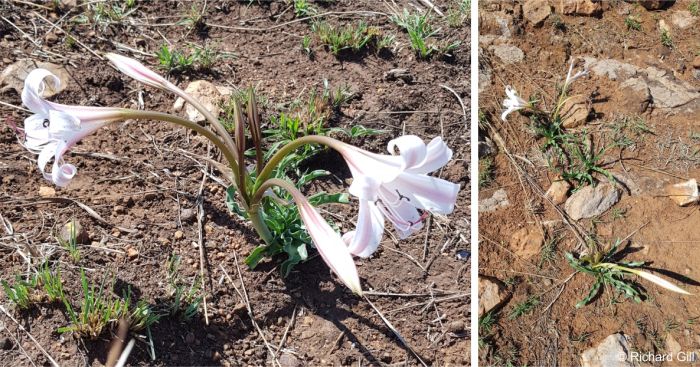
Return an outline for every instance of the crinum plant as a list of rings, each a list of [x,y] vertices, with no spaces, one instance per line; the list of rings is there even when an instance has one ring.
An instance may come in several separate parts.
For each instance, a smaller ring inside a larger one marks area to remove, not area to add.
[[[228,191],[231,203],[249,222],[267,246],[280,246],[279,240],[270,229],[274,216],[264,211],[278,209],[279,193],[283,190],[296,206],[305,230],[323,259],[344,284],[356,294],[363,294],[353,256],[368,257],[377,249],[383,235],[386,219],[392,224],[400,237],[404,238],[418,231],[429,213],[448,214],[453,211],[460,185],[427,175],[450,162],[453,153],[439,136],[425,144],[418,136],[407,135],[391,140],[388,145],[389,155],[376,154],[326,136],[308,135],[291,140],[267,156],[263,150],[263,139],[259,115],[253,97],[244,110],[234,103],[234,124],[232,137],[221,122],[197,100],[172,83],[134,59],[111,53],[106,56],[120,71],[142,83],[175,94],[197,109],[208,121],[207,127],[177,116],[160,112],[108,107],[93,107],[66,105],[47,101],[42,95],[47,82],[58,85],[60,80],[48,70],[35,69],[27,76],[22,94],[22,101],[34,114],[25,119],[23,145],[38,156],[38,166],[44,177],[60,187],[68,185],[77,172],[76,166],[65,162],[64,154],[78,141],[111,123],[126,120],[152,120],[172,123],[195,131],[210,141],[221,151],[230,169],[232,185]],[[291,180],[280,174],[279,166],[299,149],[308,145],[322,145],[335,150],[345,159],[354,178],[348,192],[359,200],[359,212],[356,228],[340,236],[326,221],[312,203]],[[246,129],[252,141],[253,168],[246,168]],[[50,170],[46,167],[53,158]]]
[[[690,296],[690,293],[668,281],[654,274],[641,270],[647,263],[642,261],[623,261],[619,259],[623,254],[617,250],[622,241],[618,240],[606,251],[597,251],[591,254],[576,257],[572,254],[567,252],[565,257],[571,267],[578,271],[589,275],[595,278],[594,283],[585,298],[576,304],[577,309],[590,303],[601,291],[603,287],[610,286],[620,294],[639,303],[646,297],[646,293],[641,286],[628,277],[635,275],[671,291]]]
[[[516,90],[510,86],[506,87],[506,98],[503,102],[503,110],[500,118],[505,122],[508,115],[517,111],[528,114],[530,121],[530,127],[538,138],[542,139],[543,143],[541,149],[547,156],[548,164],[551,170],[566,180],[580,186],[587,184],[596,185],[594,174],[600,174],[613,181],[612,175],[602,167],[600,161],[604,153],[610,147],[604,147],[598,150],[594,150],[592,141],[584,137],[586,133],[576,134],[570,132],[563,126],[567,117],[563,112],[571,99],[569,92],[574,81],[589,74],[586,69],[573,74],[574,60],[572,60],[563,84],[557,87],[556,101],[550,110],[540,106],[540,101],[533,98],[527,101],[519,96]]]

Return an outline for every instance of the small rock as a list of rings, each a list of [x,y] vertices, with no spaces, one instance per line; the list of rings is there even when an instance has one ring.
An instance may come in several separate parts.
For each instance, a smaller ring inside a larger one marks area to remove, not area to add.
[[[699,55],[695,57],[692,64],[693,68],[698,69],[700,69],[700,55]]]
[[[390,70],[384,74],[384,79],[389,81],[398,80],[402,80],[406,83],[411,83],[414,78],[407,69],[401,68],[396,68]]]
[[[560,0],[560,6],[561,12],[566,15],[594,16],[598,15],[602,12],[602,8],[600,2],[594,2],[590,0]]]
[[[591,111],[587,98],[583,95],[574,95],[567,99],[561,108],[560,113],[563,119],[563,124],[561,125],[565,128],[574,128],[582,125],[586,122]]]
[[[584,218],[590,218],[601,214],[617,203],[620,199],[620,190],[616,187],[609,183],[605,182],[594,187],[589,185],[577,191],[569,197],[565,204],[565,212],[574,220],[578,220]]]
[[[499,189],[489,198],[484,199],[479,201],[479,212],[491,212],[496,210],[500,208],[506,207],[510,205],[507,195],[506,189]]]
[[[672,334],[669,332],[666,337],[665,343],[666,349],[666,351],[670,354],[672,359],[675,360],[679,353],[681,352],[682,348],[678,341],[674,338]]]
[[[76,244],[85,244],[89,243],[89,235],[85,229],[82,226],[79,221],[75,220],[71,220],[62,226],[59,232],[59,239],[64,242],[70,242],[74,237]]]
[[[136,247],[128,246],[126,249],[126,253],[128,258],[133,260],[134,258],[138,257],[139,253],[138,249],[134,248]]]
[[[646,111],[652,101],[652,97],[647,83],[641,78],[634,77],[626,80],[620,84],[621,97],[619,103],[620,108],[629,113],[636,114],[640,114]]]
[[[182,239],[184,237],[184,233],[181,231],[179,230],[174,233],[174,239],[177,240]]]
[[[16,62],[6,67],[4,71],[0,74],[0,93],[8,89],[13,89],[20,95],[24,86],[24,80],[31,71],[38,68],[46,69],[54,74],[59,78],[61,82],[58,86],[54,85],[50,82],[45,83],[46,86],[42,96],[47,98],[55,95],[65,90],[71,77],[68,71],[62,66],[46,62],[37,62],[33,60],[25,59]]]
[[[13,345],[13,343],[11,339],[6,337],[2,337],[4,338],[0,338],[0,348],[4,350],[8,350],[12,349]]]
[[[466,261],[470,258],[471,254],[469,251],[465,250],[458,250],[455,256],[458,261]]]
[[[448,331],[457,334],[464,332],[465,328],[465,322],[462,320],[458,320],[451,322],[448,326]]]
[[[519,48],[515,46],[511,45],[495,45],[490,47],[491,50],[496,56],[502,60],[504,64],[513,64],[521,61],[524,59],[524,55],[523,51]]]
[[[117,205],[113,207],[113,212],[116,214],[125,214],[126,212],[126,210],[124,206],[120,205]]]
[[[40,186],[39,191],[39,195],[42,197],[47,198],[54,197],[56,196],[56,192],[54,188],[53,187],[45,186]]]
[[[191,81],[184,91],[197,100],[209,111],[216,117],[220,114],[221,110],[219,106],[227,96],[231,95],[231,91],[228,87],[218,86],[204,80]],[[187,116],[191,121],[200,122],[207,120],[200,112],[188,103],[185,110]],[[184,99],[178,98],[172,108],[176,111],[180,111],[185,104]]]
[[[278,359],[279,363],[282,367],[296,367],[303,366],[303,364],[294,354],[290,353],[282,353],[279,357]]]
[[[682,10],[684,11],[679,11],[674,13],[671,17],[671,22],[677,27],[681,29],[685,29],[690,27],[694,25],[696,18],[688,11]]]
[[[508,293],[503,283],[495,278],[484,276],[479,276],[478,292],[479,306],[479,317],[481,317],[485,314],[493,310],[503,304],[508,299]]]
[[[581,354],[581,367],[633,367],[634,364],[629,355],[629,345],[626,337],[621,333],[617,333],[609,336],[605,339],[596,347],[588,349]]]
[[[639,3],[641,5],[646,9],[649,10],[659,10],[665,7],[670,6],[676,1],[674,0],[640,0]]]
[[[563,203],[567,200],[568,191],[570,190],[571,186],[567,181],[563,180],[557,180],[552,183],[550,187],[545,194],[545,197],[552,201],[554,205],[558,205]]]
[[[195,219],[196,213],[195,209],[189,208],[185,208],[187,209],[182,209],[180,213],[180,218],[182,222],[189,222]]]
[[[695,203],[699,201],[699,192],[697,182],[694,178],[685,182],[680,183],[676,184],[666,185],[666,191],[668,196],[680,206],[686,206],[690,204]]]
[[[56,44],[58,41],[58,37],[55,33],[51,32],[48,32],[44,38],[46,42],[46,44],[50,46]]]
[[[544,233],[540,227],[534,225],[532,226],[524,227],[512,234],[510,241],[510,246],[516,255],[524,258],[528,258],[533,256],[539,254],[545,240]]]
[[[541,25],[551,13],[551,8],[547,0],[526,0],[523,6],[523,15],[529,22],[535,26]]]

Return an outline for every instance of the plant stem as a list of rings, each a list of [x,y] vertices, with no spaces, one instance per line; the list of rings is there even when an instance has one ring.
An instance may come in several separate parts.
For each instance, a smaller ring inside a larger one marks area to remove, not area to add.
[[[167,88],[182,98],[196,109],[213,125],[216,130],[217,134],[221,136],[225,145],[233,154],[236,158],[237,163],[241,157],[238,157],[238,150],[235,143],[222,123],[207,109],[196,99],[191,96],[178,87],[171,83]]]
[[[128,109],[124,109],[122,113],[124,118],[129,119],[148,119],[168,122],[188,128],[197,132],[209,140],[223,153],[231,168],[234,178],[234,182],[238,182],[238,162],[236,159],[235,151],[231,151],[227,145],[212,131],[193,122],[176,116],[164,113],[151,111],[145,111]]]
[[[345,144],[335,139],[323,136],[315,135],[308,135],[294,140],[282,147],[271,157],[262,170],[258,174],[253,191],[255,193],[251,199],[251,206],[256,204],[261,199],[263,191],[263,184],[269,180],[275,167],[281,162],[284,157],[293,152],[299,147],[308,144],[318,144],[325,145],[340,151],[345,147]]]
[[[263,240],[267,245],[271,245],[276,242],[273,236],[268,227],[265,223],[262,217],[262,212],[259,205],[252,205],[248,211],[249,217],[256,231]]]

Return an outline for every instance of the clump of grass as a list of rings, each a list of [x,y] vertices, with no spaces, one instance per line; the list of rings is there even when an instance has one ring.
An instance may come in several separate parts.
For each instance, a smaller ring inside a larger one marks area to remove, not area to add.
[[[524,315],[531,313],[532,311],[540,302],[539,298],[536,296],[530,296],[528,299],[515,305],[509,315],[509,320],[514,320]]]
[[[313,55],[313,51],[311,48],[312,39],[309,35],[305,35],[302,39],[301,44],[301,48],[304,53],[311,58]]]
[[[411,47],[420,57],[425,59],[435,54],[439,54],[448,55],[458,47],[460,43],[459,41],[437,44],[430,39],[437,34],[439,30],[433,30],[431,23],[431,18],[429,13],[422,14],[418,12],[412,13],[404,8],[402,13],[395,12],[389,19],[408,33]]]
[[[164,44],[155,52],[158,59],[158,66],[165,71],[169,73],[181,73],[191,71],[195,69],[202,71],[207,71],[214,67],[217,61],[231,56],[222,53],[211,45],[199,46],[193,44],[188,52],[172,48]]]
[[[479,160],[479,166],[478,183],[480,188],[485,187],[491,183],[493,179],[493,173],[494,169],[493,160],[491,157],[486,157]]]
[[[628,15],[625,19],[625,24],[628,30],[632,30],[639,31],[643,28],[638,18],[632,15]]]
[[[358,52],[367,47],[371,46],[373,42],[377,39],[381,32],[376,28],[370,27],[365,23],[361,21],[356,25],[347,25],[343,27],[334,26],[324,21],[318,21],[311,24],[311,31],[316,34],[322,44],[324,44],[334,55],[338,55],[342,50],[350,50],[354,52]]]
[[[199,307],[203,300],[201,293],[201,280],[199,276],[195,277],[192,283],[187,287],[180,278],[179,273],[180,261],[180,257],[176,255],[172,255],[165,266],[167,271],[166,278],[168,283],[170,295],[172,299],[168,309],[170,315],[179,317],[186,321],[190,320],[197,315]]]
[[[203,10],[199,9],[196,4],[192,4],[188,12],[177,24],[184,25],[190,29],[194,29],[201,30],[205,28],[206,26]]]
[[[49,302],[62,302],[65,298],[61,276],[60,269],[57,268],[55,272],[51,271],[47,262],[40,267],[38,274],[38,284],[40,284],[45,292]]]
[[[449,26],[454,28],[461,27],[470,17],[471,0],[462,0],[457,2],[456,6],[454,5],[447,11],[446,16],[447,22]]]
[[[123,301],[115,300],[113,296],[105,293],[105,282],[107,278],[105,277],[99,287],[94,284],[88,284],[87,278],[83,269],[81,269],[81,282],[83,294],[79,312],[75,311],[68,300],[64,298],[64,303],[66,307],[68,315],[71,321],[70,325],[58,329],[59,333],[73,332],[81,337],[85,337],[93,340],[98,338],[107,327],[124,313],[124,306]]]
[[[125,319],[129,325],[130,330],[137,332],[149,328],[161,319],[162,315],[155,313],[150,306],[145,300],[139,300],[132,308],[131,301],[131,290],[129,287],[120,307],[122,311],[120,317]]]
[[[692,0],[689,5],[688,8],[689,12],[694,16],[699,16],[700,14],[700,5],[698,0]]]
[[[296,17],[301,18],[312,16],[319,14],[317,8],[312,6],[307,0],[294,0],[293,6],[294,8],[294,13]]]
[[[666,29],[661,29],[660,34],[661,44],[667,47],[672,48],[673,46],[673,41],[670,32]]]
[[[37,285],[37,276],[30,276],[28,280],[24,280],[21,276],[16,276],[14,285],[10,286],[8,282],[4,280],[0,281],[3,289],[8,299],[18,308],[23,310],[27,309],[37,300],[34,291]]]
[[[585,184],[595,185],[596,181],[593,174],[597,173],[607,177],[610,182],[615,182],[613,175],[603,167],[602,159],[609,146],[596,150],[591,142],[576,142],[569,144],[569,152],[573,158],[568,166],[562,170],[561,175],[565,180],[576,182],[578,186]]]

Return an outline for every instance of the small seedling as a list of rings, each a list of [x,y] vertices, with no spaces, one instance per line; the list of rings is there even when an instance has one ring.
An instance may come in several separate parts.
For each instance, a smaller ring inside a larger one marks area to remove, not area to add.
[[[690,3],[688,8],[691,15],[696,16],[696,17],[700,15],[700,5],[698,0],[692,0]]]
[[[479,187],[481,188],[485,187],[491,183],[493,179],[494,169],[493,159],[490,157],[486,157],[479,160],[479,164],[478,183]]]
[[[542,247],[540,253],[540,259],[538,265],[540,269],[545,263],[552,264],[556,261],[556,254],[557,244],[561,238],[557,237],[554,237],[549,239],[548,239]]]
[[[568,144],[569,151],[573,159],[570,165],[561,172],[562,177],[567,180],[575,182],[580,186],[586,184],[593,185],[597,182],[593,175],[596,173],[604,175],[611,183],[615,183],[615,179],[611,173],[602,167],[601,161],[606,151],[610,146],[602,148],[596,151],[592,143],[587,143],[579,141]]]
[[[646,293],[640,285],[626,276],[636,275],[664,288],[679,293],[689,295],[689,293],[668,281],[651,273],[640,270],[646,263],[642,261],[629,262],[617,260],[620,256],[617,250],[622,241],[617,240],[607,251],[597,251],[591,254],[576,259],[573,254],[566,252],[565,257],[572,268],[580,272],[593,276],[596,280],[585,298],[576,304],[577,309],[590,303],[599,293],[604,286],[610,286],[620,294],[638,303],[646,298]]]
[[[661,44],[667,47],[672,48],[673,46],[673,41],[669,31],[666,29],[662,29],[660,34],[661,40]]]
[[[149,328],[154,324],[158,322],[162,316],[154,312],[146,301],[140,300],[136,303],[132,310],[131,299],[132,294],[131,292],[131,288],[129,287],[122,303],[120,318],[124,318],[128,322],[130,330],[136,332]]]
[[[180,257],[173,254],[166,265],[168,285],[169,285],[171,295],[173,299],[168,310],[171,315],[180,317],[186,321],[191,320],[198,312],[199,306],[204,298],[200,295],[202,282],[200,277],[197,275],[188,288],[182,282],[179,276]]]
[[[197,4],[192,4],[191,8],[184,18],[179,21],[178,24],[183,25],[190,29],[203,29],[206,25],[203,12],[195,5]]]
[[[49,302],[54,302],[63,301],[65,297],[62,284],[60,269],[57,267],[55,272],[52,272],[49,267],[48,262],[46,262],[40,268],[38,275],[38,283],[43,287]]]
[[[182,72],[191,69],[194,63],[194,59],[191,55],[187,56],[179,50],[173,49],[171,50],[165,43],[156,53],[160,68],[170,73],[177,72]]]
[[[513,309],[509,315],[509,320],[514,320],[526,314],[528,314],[541,302],[537,296],[530,296],[528,299],[522,302],[515,305]]]
[[[625,19],[625,24],[628,30],[632,30],[639,31],[643,28],[638,18],[632,15],[628,15]]]
[[[452,6],[448,11],[446,15],[447,22],[449,26],[454,28],[461,27],[470,16],[471,12],[470,11],[471,4],[471,0],[462,0],[458,2],[457,6]]]
[[[37,284],[37,280],[36,276],[31,276],[27,281],[23,280],[21,276],[16,276],[14,285],[10,286],[7,281],[3,280],[0,282],[5,293],[8,299],[20,309],[28,309],[36,300],[36,296],[33,294]]]
[[[68,234],[68,238],[57,237],[60,246],[67,250],[69,254],[72,261],[76,263],[79,261],[81,256],[79,247],[78,246],[78,226],[73,218],[73,220],[65,224],[66,231]]]
[[[302,50],[307,56],[312,57],[313,53],[313,51],[311,48],[311,44],[312,40],[310,36],[306,35],[302,38],[301,44],[301,48]]]
[[[441,53],[447,53],[453,51],[459,44],[454,42],[445,44],[441,47],[437,46],[428,39],[433,37],[439,30],[433,30],[429,13],[422,14],[418,12],[412,13],[404,8],[402,13],[394,13],[389,19],[408,33],[411,47],[421,58],[427,58],[436,52]]]
[[[358,52],[367,47],[377,38],[380,32],[376,28],[368,27],[367,24],[361,21],[356,26],[350,25],[341,28],[329,24],[323,21],[313,22],[311,29],[318,37],[321,42],[330,50],[332,54],[337,55],[344,50],[350,50],[353,52]]]
[[[307,0],[294,0],[294,4],[293,4],[295,16],[298,18],[303,18],[313,16],[319,13],[315,7],[311,6]]]

